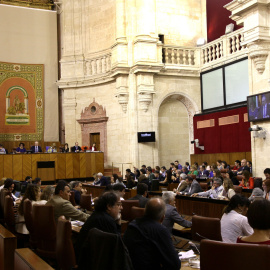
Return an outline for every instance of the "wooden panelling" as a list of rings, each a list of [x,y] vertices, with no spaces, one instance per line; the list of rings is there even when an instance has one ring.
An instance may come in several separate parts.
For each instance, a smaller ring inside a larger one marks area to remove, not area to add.
[[[0,155],[0,178],[3,178],[4,176],[4,155]]]
[[[66,177],[66,155],[64,154],[58,154],[58,158],[56,174],[56,178],[59,179],[65,179]]]
[[[199,165],[203,163],[202,162],[206,161],[210,165],[213,163],[217,164],[216,163],[216,161],[220,159],[220,160],[225,161],[230,165],[233,165],[236,159],[241,160],[245,158],[248,160],[252,161],[251,158],[251,152],[234,152],[232,153],[224,153],[204,154],[198,154],[190,155],[191,165],[195,162],[198,162]]]
[[[82,178],[86,177],[86,161],[85,154],[83,153],[79,153],[80,163],[80,178]]]
[[[70,154],[73,156],[73,178],[79,178],[80,176],[80,158],[78,154],[79,153],[74,153]]]
[[[13,178],[14,180],[21,179],[22,179],[22,170],[23,172],[22,167],[23,169],[22,155],[14,155],[13,158]]]
[[[31,154],[32,159],[31,163],[32,169],[31,167],[32,175],[31,173],[32,179],[33,179],[37,177],[38,177],[37,174],[37,161],[38,161],[42,160],[40,158],[40,154]]]
[[[5,155],[4,158],[4,177],[9,178],[13,178],[13,163],[12,165],[13,156],[11,155]]]
[[[74,172],[73,165],[73,155],[71,154],[66,154],[66,178],[73,178],[73,170]]]
[[[0,226],[0,270],[13,270],[14,268],[14,252],[17,246],[17,238],[9,231],[1,225]]]
[[[26,176],[32,176],[33,179],[38,177],[37,166],[37,161],[54,161],[55,163],[54,177],[53,178],[50,171],[49,175],[45,174],[45,178],[62,179],[69,179],[91,177],[94,172],[100,172],[104,173],[104,166],[103,153],[53,153],[49,154],[32,154],[0,155],[0,178],[7,177],[12,178],[20,181],[24,180]]]
[[[23,181],[26,177],[27,176],[31,176],[32,174],[31,170],[32,166],[32,155],[28,154],[24,154],[23,156],[22,154],[23,168],[22,174],[22,179]]]

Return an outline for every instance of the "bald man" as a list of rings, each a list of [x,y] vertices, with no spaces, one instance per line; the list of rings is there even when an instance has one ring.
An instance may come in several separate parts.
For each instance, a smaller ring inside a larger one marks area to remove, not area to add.
[[[131,222],[128,227],[124,236],[123,240],[129,251],[132,262],[135,270],[160,270],[162,269],[179,270],[181,266],[181,262],[176,251],[175,251],[169,231],[166,227],[161,224],[165,216],[166,206],[162,198],[151,198],[147,203],[145,209],[145,214],[141,219],[137,219]]]

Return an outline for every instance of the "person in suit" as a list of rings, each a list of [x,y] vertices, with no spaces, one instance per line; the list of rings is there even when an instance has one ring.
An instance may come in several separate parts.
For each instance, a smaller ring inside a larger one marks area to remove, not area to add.
[[[139,207],[144,208],[148,200],[148,198],[146,198],[148,189],[148,186],[144,183],[138,183],[137,188],[137,195],[133,197],[128,199],[129,200],[139,200]]]
[[[195,193],[202,192],[202,189],[200,185],[197,181],[198,180],[193,179],[192,177],[188,176],[186,180],[188,184],[187,188],[182,192],[181,193],[181,194],[190,195],[191,195]]]
[[[199,177],[208,177],[209,175],[209,171],[206,170],[206,166],[205,165],[201,165],[200,168],[199,173]]]
[[[180,175],[180,182],[177,188],[177,189],[172,190],[177,194],[181,194],[179,193],[183,191],[187,188],[188,184],[186,180],[187,179],[187,175],[183,173],[181,174]]]
[[[165,214],[166,208],[165,202],[160,198],[151,198],[147,203],[145,209],[144,217],[136,219],[129,223],[128,227],[124,235],[123,240],[128,250],[133,264],[134,270],[151,269],[160,270],[164,269],[177,270],[181,269],[181,262],[177,253],[174,248],[171,236],[167,228],[162,225]]]
[[[237,171],[237,175],[242,175],[243,171],[246,170],[249,172],[250,172],[250,169],[247,165],[247,161],[248,160],[245,159],[241,160],[241,166]]]
[[[175,206],[175,194],[171,191],[167,191],[163,192],[162,198],[166,204],[166,210],[164,219],[162,223],[163,225],[169,229],[170,233],[172,233],[172,229],[174,225],[174,223],[176,223],[184,227],[189,228],[191,227],[192,223],[192,222],[186,220],[182,217],[179,214]]]
[[[81,148],[78,144],[78,142],[75,142],[75,146],[71,147],[71,152],[80,152],[81,150]]]
[[[94,185],[99,186],[108,186],[110,184],[110,180],[109,180],[104,176],[103,175],[100,171],[97,175],[97,180],[98,181],[94,182]]]
[[[55,193],[51,199],[45,204],[54,206],[54,212],[56,224],[58,222],[58,218],[61,216],[65,216],[66,219],[70,219],[79,220],[84,222],[88,219],[89,215],[77,209],[73,206],[69,200],[70,194],[70,188],[68,184],[63,180],[60,180],[57,185],[55,189]]]
[[[34,146],[31,146],[30,151],[31,149],[32,153],[38,153],[42,152],[42,149],[39,145],[38,141],[35,141],[35,142]]]
[[[259,109],[259,114],[258,112],[259,117],[257,118],[270,118],[270,104],[269,104],[267,99],[265,95],[262,95],[262,104]]]

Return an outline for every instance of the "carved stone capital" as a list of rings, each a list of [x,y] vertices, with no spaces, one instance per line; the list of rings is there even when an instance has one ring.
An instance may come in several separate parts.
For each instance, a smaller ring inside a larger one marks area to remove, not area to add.
[[[116,97],[118,98],[118,102],[122,107],[123,112],[125,113],[127,112],[127,108],[129,95],[128,93],[120,93],[122,94],[117,94]]]
[[[147,112],[150,104],[151,104],[152,100],[152,95],[151,93],[149,94],[142,92],[140,94],[139,92],[138,102],[139,100],[140,109],[141,109],[145,112]]]
[[[250,59],[252,59],[255,65],[257,71],[261,74],[264,72],[265,68],[265,63],[269,53],[270,43],[268,42],[253,42],[249,44],[247,44],[247,46],[249,51],[249,55]]]
[[[124,76],[118,76],[116,79],[116,95],[114,95],[118,98],[118,102],[122,107],[123,112],[126,113],[127,111],[127,107],[129,95],[128,90],[128,76],[122,75]]]

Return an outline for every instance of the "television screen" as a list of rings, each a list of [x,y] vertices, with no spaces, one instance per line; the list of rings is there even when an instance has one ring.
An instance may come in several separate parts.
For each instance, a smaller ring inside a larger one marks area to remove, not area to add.
[[[138,132],[138,143],[147,142],[155,142],[155,132]]]
[[[265,120],[270,120],[270,92],[264,92],[266,93],[262,93],[255,95],[249,96],[247,97],[248,113],[248,120],[249,122],[253,122]]]

